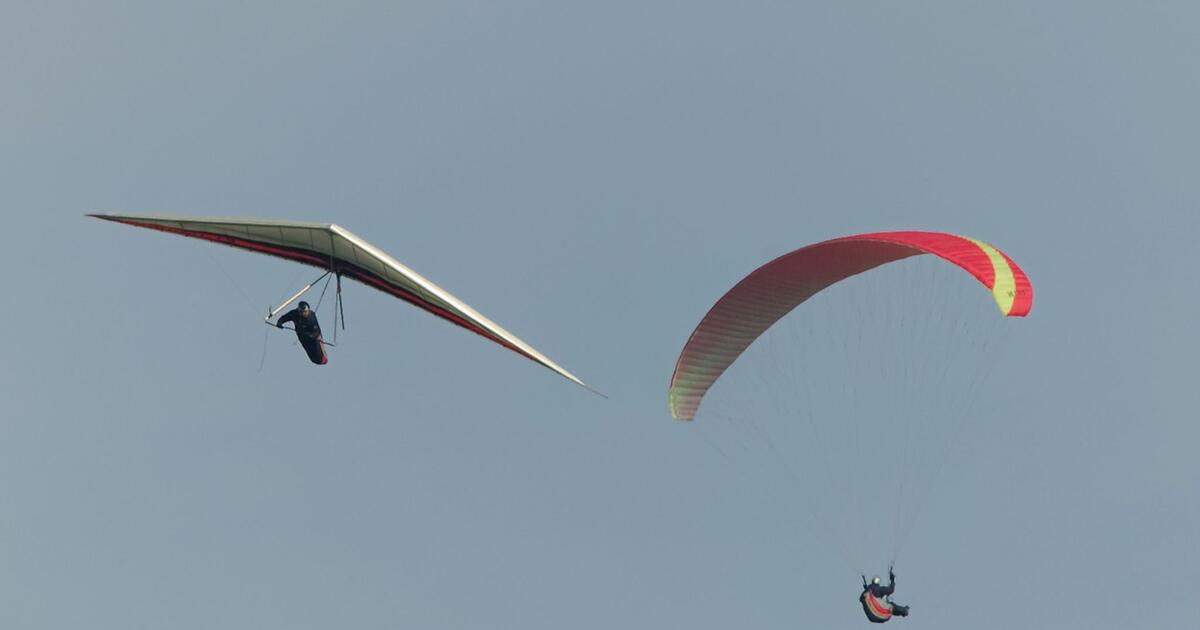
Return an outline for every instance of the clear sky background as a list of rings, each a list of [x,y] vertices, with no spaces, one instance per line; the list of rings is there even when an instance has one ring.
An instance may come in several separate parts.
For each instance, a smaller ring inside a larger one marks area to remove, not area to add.
[[[0,195],[7,288],[0,317],[7,357],[0,366],[0,626],[7,628],[503,628],[520,630],[646,628],[865,628],[853,577],[776,497],[795,491],[789,479],[749,486],[687,425],[668,419],[665,391],[678,350],[710,304],[755,265],[809,242],[861,231],[912,228],[966,233],[1000,245],[1030,272],[1037,300],[996,383],[1022,400],[1002,418],[985,421],[905,550],[899,600],[915,606],[909,628],[1165,628],[1195,619],[1194,570],[1200,563],[1200,465],[1197,461],[1197,277],[1200,13],[1192,2],[563,2],[289,3],[7,2],[0,4]],[[322,220],[344,225],[441,285],[609,395],[606,401],[503,349],[375,291],[347,286],[347,331],[328,368],[313,368],[285,335],[270,333],[264,370],[262,311],[299,280],[295,264],[83,218],[101,210]]]

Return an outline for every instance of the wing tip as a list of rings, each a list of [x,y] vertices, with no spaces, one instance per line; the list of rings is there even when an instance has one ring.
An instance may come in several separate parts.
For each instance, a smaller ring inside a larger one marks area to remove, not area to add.
[[[694,409],[689,413],[680,410],[677,400],[675,399],[674,392],[668,392],[668,409],[671,417],[676,420],[684,422],[690,422],[694,420],[695,411]]]
[[[609,396],[590,386],[585,383],[580,382],[579,384],[592,393],[608,401]]]

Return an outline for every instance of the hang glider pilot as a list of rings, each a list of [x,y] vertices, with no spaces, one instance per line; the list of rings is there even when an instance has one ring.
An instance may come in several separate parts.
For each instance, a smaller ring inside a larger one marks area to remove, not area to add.
[[[881,585],[881,577],[875,576],[869,584],[863,575],[863,591],[859,598],[870,621],[880,623],[887,621],[892,616],[907,617],[909,613],[909,607],[900,605],[891,601],[890,596],[895,592],[895,573],[889,568],[889,585]]]
[[[281,316],[275,324],[277,328],[283,328],[283,323],[292,322],[298,339],[313,364],[323,365],[328,362],[321,331],[315,312],[311,310],[307,302],[301,301],[296,308]]]

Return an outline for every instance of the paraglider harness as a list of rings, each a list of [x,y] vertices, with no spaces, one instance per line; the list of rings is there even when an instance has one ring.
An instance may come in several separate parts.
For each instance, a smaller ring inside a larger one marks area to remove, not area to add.
[[[875,623],[883,623],[889,620],[894,616],[907,616],[908,607],[898,607],[889,600],[890,593],[894,592],[895,578],[894,572],[889,567],[889,585],[884,587],[873,582],[869,583],[863,574],[862,579],[862,591],[859,600],[863,607],[864,612],[870,622]]]
[[[891,602],[884,598],[875,596],[868,588],[864,588],[859,600],[868,619],[873,623],[883,623],[889,620],[893,615],[892,606]]]

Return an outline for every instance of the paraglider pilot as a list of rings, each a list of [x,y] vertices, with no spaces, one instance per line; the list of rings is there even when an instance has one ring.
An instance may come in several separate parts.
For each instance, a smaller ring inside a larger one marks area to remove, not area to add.
[[[889,568],[889,584],[885,586],[881,582],[880,577],[876,576],[869,583],[863,575],[863,591],[859,599],[869,620],[876,623],[884,623],[893,616],[907,617],[909,612],[909,607],[891,602],[890,597],[894,592],[896,583],[895,573]]]
[[[284,323],[290,322],[294,324],[297,337],[313,364],[323,365],[327,363],[328,359],[325,352],[321,330],[315,313],[310,308],[307,302],[301,301],[296,308],[281,316],[275,324],[277,328],[283,328]]]

